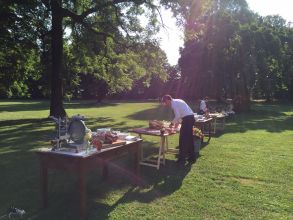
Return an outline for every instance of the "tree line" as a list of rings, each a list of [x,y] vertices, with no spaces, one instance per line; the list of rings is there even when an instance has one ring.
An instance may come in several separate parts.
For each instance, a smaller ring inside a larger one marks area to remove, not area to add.
[[[197,5],[196,12],[187,14],[186,18],[187,24],[185,30],[185,44],[181,51],[181,56],[179,62],[182,80],[185,84],[179,91],[189,97],[197,93],[200,97],[205,95],[213,97],[219,100],[227,98],[232,98],[240,111],[249,108],[249,101],[252,99],[264,99],[269,101],[273,99],[293,99],[293,30],[290,23],[288,23],[279,15],[262,17],[252,12],[248,7],[246,1],[213,1],[208,7],[204,7],[204,1],[197,1],[202,3]]]
[[[166,93],[178,97],[195,99],[208,96],[219,100],[229,98],[234,99],[242,109],[248,108],[251,98],[263,98],[269,100],[276,98],[288,99],[293,97],[293,29],[281,16],[259,16],[249,9],[245,0],[162,0],[158,1],[148,0],[101,0],[97,1],[83,0],[7,0],[0,3],[0,98],[50,98],[50,115],[61,116],[66,114],[63,105],[63,99],[77,98],[102,100],[106,97],[119,98],[156,98]],[[184,45],[180,50],[180,58],[177,66],[169,66],[166,55],[160,48],[156,34],[160,28],[164,28],[164,19],[160,12],[163,7],[172,11],[184,33]]]

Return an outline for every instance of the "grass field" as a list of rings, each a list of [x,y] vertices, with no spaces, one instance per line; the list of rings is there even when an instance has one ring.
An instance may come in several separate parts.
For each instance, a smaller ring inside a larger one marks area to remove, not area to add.
[[[143,187],[134,187],[126,174],[131,164],[129,158],[116,160],[110,167],[108,181],[103,181],[101,177],[101,169],[92,172],[87,181],[89,214],[89,220],[104,219],[293,219],[293,104],[259,104],[255,103],[249,113],[237,114],[235,118],[228,120],[224,132],[211,139],[210,143],[201,150],[201,156],[196,163],[190,166],[178,167],[175,163],[175,155],[167,155],[167,165],[158,170],[148,167],[141,167]],[[49,112],[49,103],[42,101],[0,101],[0,216],[6,212],[7,208],[11,205],[24,209],[26,213],[24,219],[57,220],[67,220],[76,219],[78,212],[78,198],[75,192],[76,186],[76,179],[73,174],[53,171],[49,173],[49,209],[41,210],[39,179],[39,162],[33,150],[40,147],[47,147],[50,139],[54,133],[54,124],[47,119]],[[120,103],[97,104],[88,102],[72,102],[65,105],[68,115],[71,116],[78,113],[86,116],[86,125],[93,130],[102,127],[110,127],[124,131],[134,127],[147,126],[149,119],[169,120],[172,116],[172,112],[154,102]],[[144,147],[151,149],[159,145],[158,139],[145,136]],[[174,135],[170,140],[170,146],[176,147],[178,143],[178,136]]]

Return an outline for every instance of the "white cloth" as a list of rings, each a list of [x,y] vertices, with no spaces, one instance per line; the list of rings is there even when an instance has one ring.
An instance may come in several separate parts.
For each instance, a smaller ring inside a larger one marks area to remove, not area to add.
[[[200,103],[200,110],[205,112],[207,108],[206,103],[204,100],[201,100]]]
[[[171,106],[175,115],[174,119],[173,119],[172,123],[177,123],[184,117],[189,115],[193,115],[194,114],[192,110],[187,104],[186,102],[180,99],[172,99],[171,104]]]

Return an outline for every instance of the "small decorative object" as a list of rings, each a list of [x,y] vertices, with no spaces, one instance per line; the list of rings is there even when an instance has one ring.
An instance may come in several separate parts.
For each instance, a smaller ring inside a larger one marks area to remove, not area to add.
[[[116,133],[112,132],[106,132],[103,137],[104,137],[104,143],[107,144],[111,144],[116,141],[118,140],[118,135]]]
[[[92,133],[90,129],[87,128],[85,131],[84,142],[86,146],[85,145],[86,149],[87,154],[88,153],[91,147],[90,141],[92,137]]]
[[[193,134],[194,136],[200,138],[198,139],[203,139],[204,137],[204,135],[200,129],[196,127],[193,127]]]
[[[199,128],[193,127],[194,142],[195,152],[196,153],[200,151],[201,144],[203,137],[204,139],[204,134],[202,132]]]
[[[97,136],[93,136],[92,139],[92,145],[98,150],[96,151],[100,151],[102,148],[103,143]]]
[[[125,138],[128,134],[119,132],[120,131],[112,131],[112,129],[110,128],[100,128],[102,129],[97,129],[97,132],[93,132],[92,138],[92,142],[91,142],[93,146],[94,147],[99,151],[107,146],[112,145],[116,143],[116,145],[119,137],[120,134],[121,136]]]

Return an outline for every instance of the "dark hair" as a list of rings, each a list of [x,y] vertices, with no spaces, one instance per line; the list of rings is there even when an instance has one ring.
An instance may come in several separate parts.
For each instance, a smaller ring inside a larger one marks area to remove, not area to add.
[[[171,102],[172,98],[171,95],[164,95],[161,100],[163,103],[167,101],[168,100],[170,100]]]

